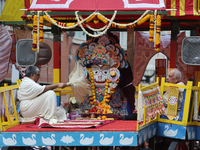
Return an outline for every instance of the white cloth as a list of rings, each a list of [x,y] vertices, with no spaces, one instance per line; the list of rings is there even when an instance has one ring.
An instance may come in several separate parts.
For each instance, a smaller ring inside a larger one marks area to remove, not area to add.
[[[47,121],[52,122],[51,119],[53,119],[54,120],[53,122],[55,123],[55,119],[57,119],[57,121],[62,122],[67,119],[66,117],[66,113],[63,107],[62,106],[58,107],[57,106],[56,95],[54,91],[50,90],[44,93],[41,93],[44,91],[45,87],[38,84],[31,79],[27,77],[25,77],[22,81],[19,88],[18,94],[18,98],[20,101],[20,112],[23,117],[21,117],[18,119],[22,122],[30,122],[35,121],[37,117],[40,117],[46,120]]]
[[[184,89],[180,88],[179,89],[178,101],[177,112],[177,117],[176,115],[175,120],[178,120],[180,111],[181,109],[181,104],[183,99],[183,95]],[[165,108],[165,112],[164,115],[167,116],[167,110],[168,100],[169,90],[168,90],[163,94],[163,98],[161,99],[163,99],[163,103]],[[182,82],[180,82],[176,84],[180,85],[184,85],[184,83]]]

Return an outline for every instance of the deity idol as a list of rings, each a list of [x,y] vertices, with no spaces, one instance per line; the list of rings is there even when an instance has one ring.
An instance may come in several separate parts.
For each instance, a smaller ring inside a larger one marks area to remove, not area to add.
[[[90,85],[90,94],[87,95],[82,102],[81,107],[84,113],[89,113],[89,114],[93,113],[100,114],[115,114],[126,115],[128,114],[127,109],[127,99],[125,98],[121,88],[117,85],[120,83],[120,72],[117,68],[127,68],[128,65],[124,51],[120,46],[120,45],[116,43],[114,39],[105,35],[97,38],[93,38],[85,43],[84,43],[77,49],[75,58],[77,62],[81,64],[85,69],[85,73],[89,81]]]

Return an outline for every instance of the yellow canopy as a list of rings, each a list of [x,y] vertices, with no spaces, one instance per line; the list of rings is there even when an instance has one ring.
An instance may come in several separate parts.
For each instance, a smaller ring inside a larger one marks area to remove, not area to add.
[[[0,16],[0,20],[5,21],[23,21],[21,17],[25,12],[24,11],[20,11],[20,9],[24,9],[25,8],[24,1],[25,0],[6,0],[6,2],[1,15]]]

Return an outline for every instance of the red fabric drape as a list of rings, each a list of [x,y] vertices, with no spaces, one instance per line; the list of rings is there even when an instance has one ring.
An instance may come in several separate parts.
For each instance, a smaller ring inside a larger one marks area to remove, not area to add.
[[[29,9],[30,5],[30,0],[24,0],[25,8],[25,9]]]

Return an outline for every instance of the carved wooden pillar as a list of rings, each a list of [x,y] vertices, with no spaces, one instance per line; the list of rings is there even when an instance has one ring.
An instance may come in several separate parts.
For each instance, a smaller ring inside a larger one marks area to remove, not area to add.
[[[178,38],[178,35],[180,31],[180,23],[178,22],[171,22],[171,38],[170,53],[170,70],[176,68],[176,64],[177,60],[176,61],[177,56],[178,46],[178,40],[177,42]]]
[[[134,33],[134,28],[128,28],[127,31],[127,59],[131,67],[132,72],[133,72],[133,76],[134,76],[134,72],[132,71],[134,71],[134,60],[135,46],[134,48],[135,43],[134,40],[135,42],[134,37],[135,34]]]

